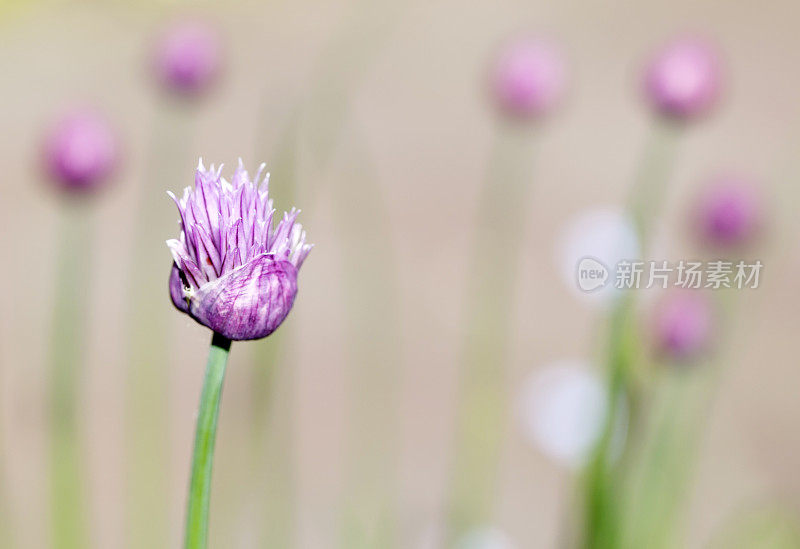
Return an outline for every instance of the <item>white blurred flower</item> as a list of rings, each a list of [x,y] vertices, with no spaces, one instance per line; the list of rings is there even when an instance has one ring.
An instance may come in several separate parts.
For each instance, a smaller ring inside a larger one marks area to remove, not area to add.
[[[472,531],[463,537],[456,545],[456,549],[516,549],[516,547],[505,533],[493,527],[487,527]]]
[[[602,433],[607,406],[607,395],[603,381],[586,362],[579,360],[561,360],[533,372],[523,385],[518,408],[524,432],[532,443],[552,459],[572,469],[576,469],[583,465]],[[620,410],[614,445],[620,448],[626,429],[626,409]]]
[[[614,287],[616,265],[623,260],[635,260],[639,258],[640,252],[639,242],[633,221],[621,211],[610,208],[597,208],[582,213],[568,222],[559,239],[557,252],[558,266],[568,286],[574,293],[599,306],[607,306],[621,291]],[[585,266],[608,270],[607,279],[601,284],[579,285],[579,265],[582,270]]]

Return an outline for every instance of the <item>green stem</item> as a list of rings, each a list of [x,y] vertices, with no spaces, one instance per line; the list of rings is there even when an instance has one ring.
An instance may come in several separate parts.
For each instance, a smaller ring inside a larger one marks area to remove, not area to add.
[[[61,233],[60,255],[54,306],[50,363],[51,367],[49,394],[52,436],[50,461],[52,538],[53,547],[64,549],[75,549],[87,546],[86,506],[83,489],[85,485],[78,436],[78,419],[79,411],[77,396],[83,367],[85,344],[85,313],[87,306],[90,240],[92,229],[88,211],[76,202],[64,206]]]
[[[191,133],[192,111],[160,105],[154,116],[147,171],[137,199],[128,279],[124,287],[129,294],[127,316],[127,338],[125,399],[126,433],[126,529],[124,545],[128,549],[150,548],[165,549],[168,545],[169,520],[168,503],[162,488],[168,481],[167,473],[170,454],[170,439],[168,426],[164,421],[168,399],[169,318],[172,314],[166,292],[170,261],[164,239],[177,233],[175,205],[164,193],[184,176],[183,167],[193,166],[198,158],[189,156],[189,137]]]
[[[294,510],[295,492],[293,480],[292,457],[293,440],[292,427],[292,401],[293,370],[289,368],[276,369],[278,363],[285,365],[286,360],[290,360],[287,338],[291,338],[291,326],[286,325],[263,341],[255,342],[254,356],[250,374],[252,393],[252,426],[250,445],[251,458],[241,482],[249,491],[249,495],[257,497],[259,517],[256,535],[260,547],[292,547],[294,543]]]
[[[590,459],[585,478],[586,488],[584,506],[584,529],[582,545],[587,548],[618,547],[621,542],[622,517],[619,511],[620,472],[613,467],[611,455],[619,411],[624,402],[628,404],[630,418],[623,456],[627,454],[631,439],[630,433],[638,431],[639,414],[637,409],[639,401],[636,385],[639,331],[636,319],[636,298],[630,290],[618,300],[611,314],[611,325],[608,348],[608,406],[601,437]],[[663,204],[666,187],[675,154],[679,127],[669,123],[659,123],[653,129],[633,185],[629,206],[629,211],[634,221],[643,258],[646,253],[653,228],[653,222]]]
[[[650,418],[642,432],[642,437],[633,448],[636,452],[626,465],[625,508],[625,547],[663,548],[676,546],[681,501],[685,497],[690,486],[693,462],[699,449],[700,436],[710,412],[713,396],[725,364],[729,359],[727,352],[713,358],[690,364],[660,364],[662,378],[653,390]],[[735,318],[734,289],[716,293],[718,318],[716,347],[725,348],[735,334],[721,320]]]
[[[360,0],[354,4],[350,16],[324,53],[315,70],[315,76],[310,96],[307,100],[303,119],[308,122],[302,137],[308,147],[307,158],[315,172],[323,171],[335,152],[338,145],[344,142],[340,135],[345,127],[352,103],[353,92],[370,69],[406,13],[407,4],[387,0]],[[308,196],[315,196],[314,181],[306,181]]]
[[[655,218],[663,208],[667,185],[673,167],[680,126],[670,122],[660,122],[653,128],[644,152],[643,159],[635,176],[628,207],[634,222],[640,243],[642,255],[646,253],[651,237]]]
[[[208,544],[208,519],[215,438],[222,390],[231,341],[223,336],[215,333],[212,339],[198,413],[187,511],[185,545],[185,549],[205,549]]]
[[[629,473],[626,515],[629,519],[626,525],[625,547],[640,547],[665,548],[675,546],[673,527],[678,514],[679,503],[688,483],[690,468],[690,459],[695,449],[697,436],[700,427],[704,400],[705,386],[704,380],[698,378],[699,371],[677,371],[675,365],[671,365],[674,370],[665,372],[665,379],[660,383],[653,400],[652,418],[648,426],[647,435],[640,448],[641,456]],[[692,367],[708,369],[710,364],[696,364]],[[707,372],[701,372],[704,378]]]
[[[506,128],[496,144],[482,192],[475,236],[466,327],[455,436],[453,476],[450,487],[447,532],[448,546],[455,545],[463,535],[488,521],[496,486],[496,475],[504,431],[506,356],[517,264],[529,187],[527,160],[531,155],[534,136],[517,132],[518,128]]]
[[[608,360],[609,366],[608,407],[601,436],[587,469],[587,482],[585,520],[586,526],[583,546],[587,548],[615,548],[619,546],[620,526],[619,502],[615,494],[618,489],[618,480],[612,467],[612,453],[620,409],[624,401],[632,401],[631,372],[637,353],[634,308],[635,303],[631,294],[627,293],[623,296],[612,314]]]
[[[346,322],[349,357],[348,379],[350,384],[349,410],[351,430],[347,443],[346,501],[342,503],[341,538],[338,546],[348,549],[380,548],[391,549],[398,546],[397,495],[397,462],[398,387],[400,358],[398,286],[396,262],[389,223],[389,211],[385,197],[376,183],[375,169],[362,134],[356,132],[354,127],[352,135],[347,136],[342,180],[349,182],[337,192],[334,207],[344,213],[335,219],[342,236],[342,263],[347,301]],[[364,235],[364,225],[371,226],[370,235]],[[358,204],[358,212],[352,212],[353,204]],[[371,257],[372,261],[364,262],[363,257]]]

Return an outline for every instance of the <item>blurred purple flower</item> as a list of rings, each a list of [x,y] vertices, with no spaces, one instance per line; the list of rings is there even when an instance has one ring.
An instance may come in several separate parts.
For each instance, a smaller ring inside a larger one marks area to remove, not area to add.
[[[658,304],[655,316],[655,337],[657,350],[670,358],[680,360],[688,360],[696,357],[708,347],[712,334],[712,326],[713,322],[711,305],[707,297],[698,291],[687,291],[675,292],[667,296]]]
[[[698,219],[702,236],[713,245],[721,247],[730,247],[744,244],[753,238],[759,228],[762,218],[761,204],[753,184],[744,178],[736,176],[721,176],[713,180],[711,185],[701,198],[699,206]]]
[[[115,135],[108,122],[97,112],[87,109],[77,109],[65,115],[56,122],[45,139],[44,154],[48,172],[52,179],[64,189],[70,192],[87,192],[92,191],[103,185],[107,180],[117,162],[117,141]]]
[[[268,174],[263,181],[263,187],[259,189],[263,165],[252,182],[240,161],[230,183],[220,176],[222,168],[206,170],[201,161],[196,172],[194,189],[187,187],[180,201],[170,192],[179,210],[182,229],[180,239],[166,241],[174,260],[169,281],[169,292],[174,305],[200,323],[232,340],[248,340],[266,337],[279,327],[291,309],[297,292],[297,273],[313,246],[305,243],[305,233],[296,221],[299,209],[286,213],[274,229],[272,225],[274,210],[268,195]]]
[[[554,45],[541,39],[524,38],[508,43],[502,48],[494,62],[490,76],[490,85],[494,100],[500,110],[509,117],[526,119],[541,116],[550,111],[563,96],[566,84],[566,69],[562,54]]]
[[[673,41],[662,48],[650,62],[645,75],[645,90],[647,98],[659,112],[666,116],[678,119],[689,119],[702,115],[713,107],[720,94],[721,82],[721,62],[715,49],[707,42],[701,39],[684,37]]]
[[[167,88],[183,94],[197,94],[207,89],[218,73],[221,65],[221,46],[219,36],[211,27],[196,21],[185,21],[175,25],[164,34],[157,46],[155,64],[158,75]]]

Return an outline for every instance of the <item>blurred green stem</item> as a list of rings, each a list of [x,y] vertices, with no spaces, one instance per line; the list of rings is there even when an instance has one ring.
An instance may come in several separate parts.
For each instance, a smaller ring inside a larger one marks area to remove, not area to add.
[[[295,489],[293,481],[293,437],[292,426],[293,360],[290,344],[293,332],[292,323],[287,320],[276,333],[262,341],[253,342],[253,353],[249,371],[252,405],[252,430],[250,438],[251,467],[242,483],[256,496],[256,507],[259,514],[256,535],[260,547],[292,547],[294,543],[294,513]],[[296,151],[298,116],[291,113],[272,154],[265,155],[270,176],[269,194],[278,209],[288,210],[295,202],[297,178]],[[261,142],[257,147],[256,154],[260,158],[267,146]],[[279,363],[284,366],[279,370],[274,367]],[[261,117],[266,127],[266,116]]]
[[[11,515],[11,509],[7,479],[6,457],[4,444],[5,438],[5,433],[3,428],[2,421],[0,421],[0,549],[10,549],[15,547],[15,537],[14,526]],[[3,363],[0,361],[0,381],[2,381],[3,375]],[[3,394],[3,388],[0,384],[0,394]]]
[[[528,160],[532,155],[535,136],[525,133],[523,128],[504,128],[494,147],[478,204],[480,209],[476,222],[469,287],[465,346],[462,351],[461,376],[453,457],[454,464],[448,502],[447,533],[447,546],[451,547],[465,534],[489,520],[496,487],[497,467],[505,429],[504,420],[505,412],[504,397],[508,338],[520,248],[530,187]]]
[[[306,179],[305,194],[309,202],[304,207],[307,215],[319,194],[316,182],[335,152],[347,119],[353,90],[371,65],[398,22],[404,5],[396,2],[362,0],[355,8],[322,56],[315,71],[310,93],[304,105],[295,108],[277,146],[276,156],[268,166],[271,173],[270,195],[278,206],[290,207],[298,193],[298,175],[295,157],[299,140],[307,147],[310,167],[314,173]],[[290,547],[292,539],[292,508],[293,494],[291,463],[291,371],[275,372],[268,364],[273,364],[275,355],[282,352],[289,337],[286,325],[280,334],[256,346],[253,365],[253,455],[257,464],[267,460],[271,465],[264,473],[265,515],[258,538],[269,546]],[[345,526],[346,531],[360,530],[358,526]],[[262,115],[263,126],[267,128],[267,117]],[[345,511],[346,516],[353,516],[353,512]],[[266,148],[261,144],[258,153]],[[263,420],[269,415],[269,424]]]
[[[87,203],[77,201],[63,204],[59,250],[50,352],[49,401],[50,405],[51,437],[50,463],[52,538],[53,547],[61,549],[82,549],[88,546],[84,468],[79,441],[79,411],[78,394],[85,358],[86,330],[90,268],[90,253],[93,246],[92,213]]]
[[[327,165],[338,144],[342,142],[341,135],[347,119],[355,90],[401,21],[408,7],[406,3],[387,0],[360,0],[353,4],[351,11],[316,66],[314,79],[307,102],[303,118],[309,127],[303,133],[303,142],[308,148],[308,161],[315,172],[321,172]],[[307,192],[312,197],[316,195],[316,186],[314,180],[309,180]]]
[[[2,478],[3,485],[0,489],[0,549],[10,549],[16,546],[11,517],[10,515],[11,511],[8,498],[8,493],[5,482],[5,478]],[[0,460],[0,470],[5,471],[5,464]],[[3,448],[0,448],[1,453]],[[2,436],[1,431],[0,436]]]
[[[349,354],[350,412],[351,438],[348,442],[348,466],[341,546],[346,549],[375,548],[389,549],[397,546],[396,501],[397,494],[396,449],[400,349],[398,272],[389,223],[390,212],[380,187],[363,137],[356,131],[348,142],[351,146],[343,160],[345,173],[340,178],[348,183],[335,191],[338,227],[341,231],[343,276],[347,301],[347,330]]]
[[[620,546],[620,518],[617,494],[619,480],[612,467],[613,449],[620,410],[626,400],[630,402],[634,397],[630,381],[637,351],[635,319],[635,304],[632,294],[629,292],[620,297],[620,302],[612,313],[610,333],[610,347],[608,353],[609,374],[608,399],[609,404],[601,437],[587,467],[587,483],[585,507],[585,535],[583,547],[595,549],[616,548]]]
[[[635,176],[628,206],[630,214],[633,218],[640,244],[642,257],[646,256],[657,216],[661,213],[666,196],[667,184],[672,172],[681,126],[669,121],[658,121],[653,127],[640,164]]]
[[[621,406],[628,406],[628,431],[622,452],[623,457],[628,453],[633,434],[639,432],[641,415],[637,385],[637,362],[639,351],[637,347],[640,335],[636,317],[636,300],[633,292],[628,291],[619,297],[611,312],[607,357],[608,379],[608,406],[601,436],[586,469],[585,486],[583,547],[594,549],[617,548],[621,542],[621,515],[619,509],[620,471],[613,466],[612,451]],[[646,257],[655,220],[662,207],[674,159],[679,127],[669,122],[658,122],[653,129],[632,188],[629,210],[634,222],[640,245],[641,257]]]
[[[780,502],[772,501],[768,503],[760,502],[732,513],[717,530],[707,548],[712,549],[797,549],[800,545],[800,520],[795,505],[790,502]]]
[[[671,370],[664,372],[666,379],[657,389],[647,436],[641,446],[641,454],[628,473],[627,487],[630,492],[626,504],[625,547],[633,549],[640,547],[659,549],[679,546],[672,537],[672,529],[681,498],[686,490],[690,467],[690,458],[696,446],[697,434],[700,428],[703,408],[708,381],[712,377],[708,371],[699,372],[695,369],[709,370],[712,364],[696,364],[690,366],[691,370],[679,369],[681,365],[671,365]],[[700,373],[705,379],[697,379]]]
[[[231,344],[230,340],[214,332],[209,353],[197,420],[192,465],[191,477],[187,507],[185,549],[205,549],[208,544],[209,509],[214,450],[218,417],[226,367]]]
[[[655,386],[652,409],[635,449],[636,455],[626,462],[625,505],[625,548],[635,549],[640,547],[667,548],[679,545],[674,538],[680,503],[689,486],[692,459],[697,449],[700,433],[709,414],[710,399],[726,361],[723,355],[714,360],[688,364],[660,364],[663,380]],[[723,320],[735,317],[734,289],[715,292],[717,326],[715,346],[721,350],[731,338],[731,331]]]
[[[259,509],[257,539],[262,547],[292,547],[294,542],[293,521],[294,490],[292,464],[292,411],[291,393],[293,388],[291,367],[278,369],[274,366],[279,363],[286,366],[287,340],[290,336],[291,326],[286,324],[264,341],[254,342],[254,357],[251,365],[252,389],[252,402],[251,469],[249,478],[256,480],[248,488],[255,491],[258,498],[257,503],[263,502],[264,507]]]
[[[177,235],[178,228],[176,207],[166,195],[168,189],[178,191],[192,181],[191,171],[198,158],[188,158],[191,110],[181,109],[182,105],[159,104],[155,113],[149,155],[149,165],[138,192],[128,285],[130,295],[128,317],[128,363],[126,390],[126,426],[130,435],[127,439],[127,528],[125,542],[130,549],[163,549],[169,546],[169,501],[162,488],[168,483],[169,437],[168,425],[164,420],[167,414],[168,360],[168,314],[175,314],[169,299],[167,283],[171,259],[164,243],[166,239]]]

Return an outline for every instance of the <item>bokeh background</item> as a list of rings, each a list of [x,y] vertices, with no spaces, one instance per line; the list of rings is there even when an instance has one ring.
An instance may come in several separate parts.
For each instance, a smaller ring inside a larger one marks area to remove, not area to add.
[[[256,402],[258,342],[234,344],[220,420],[212,509],[212,547],[258,547],[273,458],[282,460],[279,475],[289,486],[284,511],[297,548],[336,546],[351,489],[358,481],[359,432],[391,446],[388,488],[396,505],[398,547],[439,547],[451,466],[464,310],[481,186],[501,123],[486,93],[486,66],[499,41],[520,31],[544,34],[564,48],[569,66],[569,94],[556,114],[537,129],[537,151],[527,167],[530,180],[506,374],[507,422],[491,524],[518,547],[556,547],[574,495],[576,475],[532,446],[518,423],[515,392],[532,372],[557,359],[597,357],[602,313],[577,297],[557,264],[559,236],[568,220],[589,208],[624,204],[653,119],[641,98],[640,70],[651,49],[678,32],[699,32],[717,43],[727,65],[723,99],[713,114],[688,130],[680,143],[662,217],[657,220],[652,257],[677,260],[694,253],[688,212],[704,178],[717,171],[739,170],[757,180],[770,211],[762,246],[750,254],[765,264],[760,289],[742,293],[721,362],[725,368],[710,399],[689,494],[682,508],[682,547],[705,547],[741,510],[774,501],[800,514],[800,430],[796,348],[798,248],[800,110],[796,23],[800,10],[795,2],[650,1],[609,3],[312,1],[196,3],[168,2],[0,2],[1,143],[0,214],[3,294],[0,309],[0,475],[5,523],[20,547],[48,547],[47,366],[59,225],[64,200],[45,179],[41,165],[41,136],[54,117],[77,103],[97,106],[121,136],[122,161],[110,187],[90,198],[93,218],[85,362],[79,370],[80,436],[92,548],[136,547],[131,524],[131,491],[151,496],[164,524],[153,523],[147,547],[179,546],[196,408],[210,333],[173,309],[165,290],[171,258],[162,241],[177,235],[175,208],[164,193],[190,185],[198,157],[233,168],[239,156],[251,167],[285,157],[288,138],[294,166],[282,182],[275,168],[271,185],[282,211],[291,195],[315,248],[301,272],[299,298],[286,326],[278,361],[268,365],[273,394],[265,407]],[[152,76],[151,62],[156,36],[174,20],[191,16],[217,27],[224,44],[224,69],[212,91],[190,100],[169,96]],[[131,286],[138,279],[152,296],[144,310],[166,340],[161,366],[149,370],[131,406]],[[255,413],[264,413],[263,433],[273,442],[265,453],[252,452]],[[350,327],[361,310],[372,320],[368,331]],[[144,226],[149,253],[133,253]],[[146,444],[131,451],[131,432],[138,430]],[[134,460],[148,460],[151,479]]]

